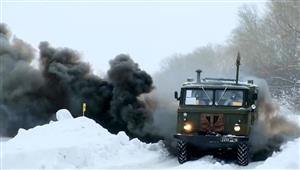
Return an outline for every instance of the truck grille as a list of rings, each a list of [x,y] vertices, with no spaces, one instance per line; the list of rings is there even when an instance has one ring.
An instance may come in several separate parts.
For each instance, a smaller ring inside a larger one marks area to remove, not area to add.
[[[224,115],[222,114],[201,114],[201,126],[200,130],[203,132],[223,132],[224,130]]]

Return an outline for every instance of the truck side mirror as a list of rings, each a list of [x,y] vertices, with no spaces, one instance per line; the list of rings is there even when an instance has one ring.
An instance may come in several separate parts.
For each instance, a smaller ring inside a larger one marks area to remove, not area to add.
[[[179,100],[178,93],[176,90],[174,93],[174,98],[178,100]]]
[[[254,95],[253,93],[253,100],[257,100],[258,98],[258,96],[256,92]]]

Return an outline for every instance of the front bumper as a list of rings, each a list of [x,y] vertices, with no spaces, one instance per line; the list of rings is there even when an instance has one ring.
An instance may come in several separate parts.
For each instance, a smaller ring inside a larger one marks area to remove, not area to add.
[[[198,135],[192,134],[194,135],[182,134],[177,134],[173,136],[178,139],[183,140],[189,144],[197,147],[204,148],[232,148],[237,147],[238,143],[243,142],[247,142],[249,137],[245,136],[225,135],[219,135],[221,134],[215,135]]]

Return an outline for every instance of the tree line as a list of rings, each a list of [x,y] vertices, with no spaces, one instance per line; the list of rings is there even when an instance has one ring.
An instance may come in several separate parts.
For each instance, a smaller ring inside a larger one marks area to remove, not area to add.
[[[170,57],[163,62],[161,72],[156,74],[157,79],[163,77],[167,77],[171,74],[176,74],[177,79],[176,83],[180,83],[188,76],[194,76],[189,73],[195,74],[191,70],[199,68],[205,70],[204,74],[210,76],[234,76],[234,63],[237,53],[240,52],[242,57],[242,77],[253,76],[266,80],[274,97],[286,97],[294,108],[300,109],[300,0],[282,0],[280,1],[272,0],[267,2],[263,11],[259,11],[257,7],[253,5],[245,5],[238,10],[238,24],[232,32],[230,37],[226,43],[222,45],[216,45],[212,44],[201,47],[188,54],[177,54]]]

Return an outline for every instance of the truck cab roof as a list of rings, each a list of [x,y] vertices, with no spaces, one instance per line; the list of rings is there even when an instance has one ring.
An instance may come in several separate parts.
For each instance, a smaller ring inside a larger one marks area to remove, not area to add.
[[[182,88],[209,88],[216,89],[220,88],[225,89],[223,88],[238,89],[246,89],[254,88],[258,87],[254,84],[253,85],[253,80],[249,80],[246,82],[238,81],[237,84],[235,79],[211,78],[204,78],[199,82],[191,80],[186,81],[188,82],[183,83]]]

